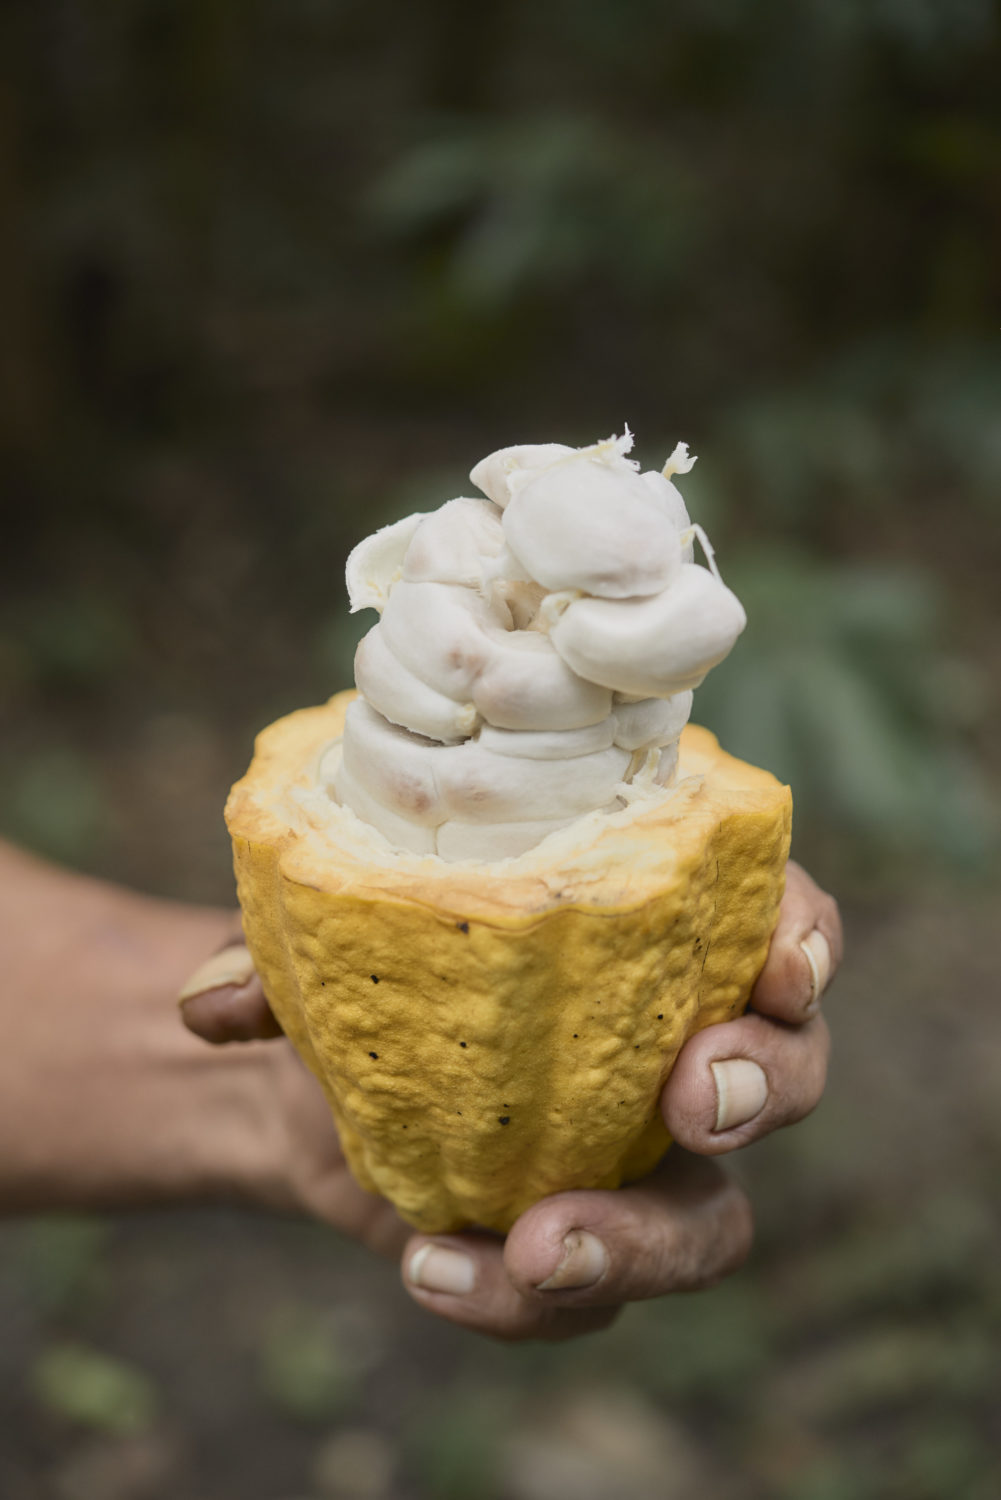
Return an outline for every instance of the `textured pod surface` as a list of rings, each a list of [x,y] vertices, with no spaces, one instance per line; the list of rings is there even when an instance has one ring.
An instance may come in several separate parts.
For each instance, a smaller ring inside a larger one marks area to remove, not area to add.
[[[349,1165],[361,1185],[390,1199],[409,1222],[430,1233],[476,1224],[505,1232],[521,1212],[546,1194],[575,1187],[612,1187],[650,1171],[670,1142],[658,1112],[658,1094],[682,1043],[695,1030],[740,1013],[764,961],[782,893],[791,817],[791,794],[770,775],[727,756],[708,732],[691,726],[682,734],[679,785],[617,814],[592,814],[516,859],[496,864],[452,864],[416,854],[399,854],[330,797],[328,786],[350,692],[289,716],[260,734],[250,772],[234,788],[226,808],[248,943],[277,1017],[327,1091]]]

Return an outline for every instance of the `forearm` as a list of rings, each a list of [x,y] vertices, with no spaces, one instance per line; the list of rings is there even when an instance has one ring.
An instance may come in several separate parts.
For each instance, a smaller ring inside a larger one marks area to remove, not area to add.
[[[262,1115],[262,1076],[271,1066],[266,1044],[212,1050],[186,1032],[178,1019],[175,995],[188,973],[233,933],[231,914],[157,901],[56,869],[0,843],[0,953],[4,962],[0,998],[0,1212],[244,1195],[258,1197],[272,1147],[273,1122]]]

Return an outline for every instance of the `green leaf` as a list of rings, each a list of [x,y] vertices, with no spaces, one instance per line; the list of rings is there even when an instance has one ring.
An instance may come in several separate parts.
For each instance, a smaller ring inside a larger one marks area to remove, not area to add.
[[[86,1298],[104,1282],[103,1252],[109,1237],[109,1225],[103,1220],[73,1216],[40,1218],[24,1225],[19,1258],[24,1282],[39,1305],[48,1310],[65,1309]]]
[[[71,863],[89,856],[99,845],[111,815],[101,782],[89,760],[71,748],[54,746],[37,751],[28,764],[9,771],[0,801],[0,813],[7,828],[13,836],[40,852]]]
[[[154,1420],[158,1403],[155,1387],[147,1375],[132,1365],[80,1344],[64,1343],[50,1347],[37,1358],[30,1372],[30,1384],[36,1399],[50,1411],[82,1425],[117,1434],[130,1434],[145,1430]]]
[[[346,1410],[353,1400],[355,1383],[353,1367],[342,1356],[334,1330],[319,1318],[315,1310],[304,1306],[289,1305],[279,1310],[266,1330],[259,1350],[259,1375],[262,1388],[279,1409],[299,1420],[307,1422],[325,1422]]]
[[[696,718],[718,733],[726,749],[773,771],[793,787],[799,829],[876,848],[922,851],[965,862],[982,862],[998,844],[998,814],[987,781],[974,762],[964,736],[986,695],[970,662],[957,673],[942,643],[943,596],[935,580],[917,570],[819,563],[801,554],[751,554],[727,564],[726,578],[747,607],[749,627],[729,659],[711,673],[696,697]]]
[[[425,1409],[410,1431],[406,1443],[409,1459],[421,1483],[420,1493],[430,1500],[465,1500],[474,1495],[481,1500],[493,1500],[499,1493],[499,1454],[502,1439],[509,1425],[512,1392],[501,1390],[494,1395],[482,1387],[478,1390],[462,1391],[453,1389],[447,1401],[439,1399]]]

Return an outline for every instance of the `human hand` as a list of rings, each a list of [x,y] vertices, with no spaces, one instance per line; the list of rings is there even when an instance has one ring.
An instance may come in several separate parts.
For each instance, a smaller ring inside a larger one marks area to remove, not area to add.
[[[387,1202],[358,1188],[341,1154],[322,1090],[287,1045],[273,1048],[276,1168],[263,1195],[271,1203],[305,1209],[383,1253],[402,1257],[405,1286],[430,1311],[472,1329],[506,1339],[563,1339],[606,1327],[626,1302],[709,1286],[740,1266],[749,1251],[752,1234],[751,1208],[741,1188],[708,1156],[722,1156],[810,1113],[823,1093],[830,1038],[818,1004],[841,959],[842,937],[837,907],[797,864],[790,863],[778,924],[746,1015],[695,1034],[682,1049],[660,1098],[663,1117],[677,1143],[650,1177],[614,1192],[575,1190],[545,1198],[522,1215],[505,1239],[480,1231],[430,1237],[414,1233]],[[246,949],[238,943],[207,961],[181,992],[185,1023],[204,1039],[218,1043],[280,1036]]]

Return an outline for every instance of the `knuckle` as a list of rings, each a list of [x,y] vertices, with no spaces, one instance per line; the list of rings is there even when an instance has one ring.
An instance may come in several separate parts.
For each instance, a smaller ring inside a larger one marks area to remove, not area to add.
[[[518,1307],[510,1309],[498,1319],[493,1320],[481,1330],[499,1342],[510,1345],[534,1342],[559,1342],[608,1325],[619,1309],[592,1308],[561,1305],[557,1307],[523,1304]]]
[[[746,1261],[752,1248],[754,1239],[754,1218],[753,1209],[749,1198],[742,1190],[735,1188],[731,1209],[732,1221],[730,1233],[730,1252],[720,1274],[724,1276],[738,1270]]]
[[[703,1247],[694,1240],[687,1226],[665,1219],[659,1224],[659,1233],[651,1234],[649,1225],[641,1226],[642,1232],[630,1237],[628,1257],[615,1278],[614,1288],[618,1296],[630,1301],[654,1298],[676,1291],[702,1286],[705,1274],[705,1253]]]
[[[746,1193],[731,1181],[729,1195],[716,1242],[706,1255],[700,1276],[692,1282],[691,1290],[703,1290],[711,1288],[740,1269],[748,1259],[754,1242],[754,1218],[752,1205]]]
[[[830,893],[820,891],[818,902],[818,915],[832,930],[840,927],[840,913],[837,901]]]
[[[809,1039],[813,1045],[815,1058],[819,1068],[821,1079],[825,1078],[831,1050],[831,1034],[830,1029],[823,1015],[818,1015],[809,1025]]]
[[[660,1295],[675,1291],[696,1291],[710,1289],[744,1265],[752,1247],[754,1234],[753,1210],[747,1195],[732,1180],[725,1191],[726,1195],[719,1207],[714,1230],[704,1239],[692,1239],[675,1247],[673,1261],[666,1266],[667,1274],[659,1287]]]
[[[503,1293],[490,1310],[483,1330],[499,1341],[506,1344],[517,1344],[554,1337],[551,1331],[560,1309],[530,1300],[513,1287],[504,1287]]]
[[[830,1050],[830,1032],[823,1018],[819,1017],[809,1024],[809,1034],[803,1038],[806,1055],[798,1060],[794,1075],[797,1084],[794,1095],[790,1099],[784,1123],[791,1124],[806,1118],[817,1107],[825,1091]]]

